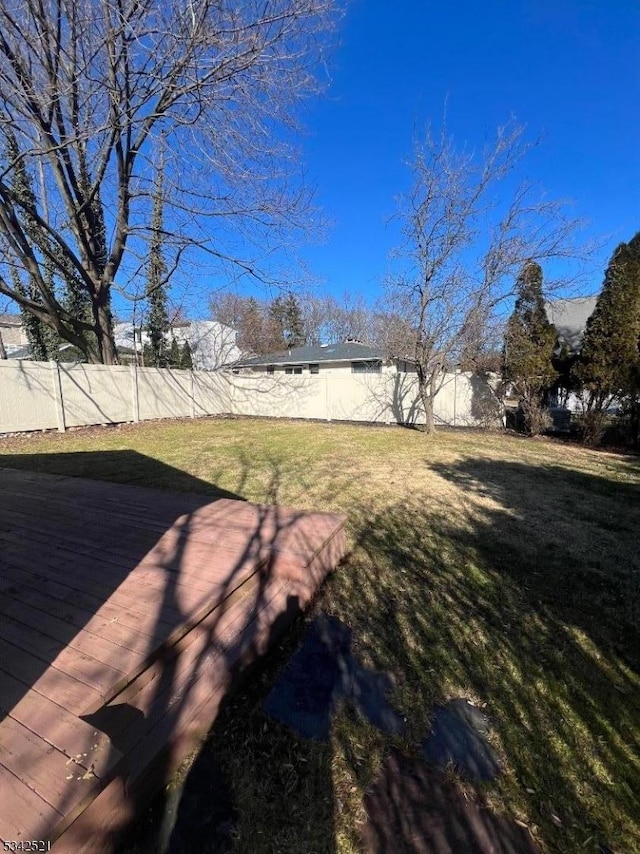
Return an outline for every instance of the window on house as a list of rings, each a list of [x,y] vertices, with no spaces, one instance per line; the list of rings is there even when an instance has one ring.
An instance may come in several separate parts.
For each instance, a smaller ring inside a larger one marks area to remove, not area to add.
[[[382,364],[381,360],[373,360],[369,361],[352,362],[352,373],[380,373]]]
[[[319,374],[319,364],[310,364],[309,367],[310,374]]]
[[[274,374],[275,370],[275,366],[273,365],[268,365],[266,369],[267,374]]]
[[[292,366],[285,366],[285,374],[302,374],[303,369],[302,365],[294,365]]]

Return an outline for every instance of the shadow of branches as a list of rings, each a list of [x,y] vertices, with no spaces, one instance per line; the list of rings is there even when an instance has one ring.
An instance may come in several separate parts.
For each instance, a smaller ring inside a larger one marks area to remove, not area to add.
[[[596,850],[599,844],[630,852],[640,847],[640,812],[637,796],[640,736],[640,639],[637,616],[637,539],[640,490],[636,484],[617,482],[554,465],[533,465],[472,457],[450,463],[426,464],[442,479],[444,491],[455,485],[457,501],[417,492],[375,514],[355,510],[352,517],[356,541],[350,573],[331,583],[329,596],[334,614],[350,622],[371,665],[396,674],[395,705],[409,717],[410,731],[404,749],[410,751],[425,737],[433,705],[453,697],[468,697],[485,706],[494,724],[494,743],[504,758],[505,772],[486,792],[490,804],[528,824],[548,851]]]

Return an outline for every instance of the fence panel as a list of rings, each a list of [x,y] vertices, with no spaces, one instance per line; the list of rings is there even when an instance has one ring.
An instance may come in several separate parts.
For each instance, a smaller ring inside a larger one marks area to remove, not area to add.
[[[201,416],[227,414],[232,414],[233,385],[230,381],[230,375],[216,372],[193,371],[194,415]]]
[[[280,374],[270,375],[231,375],[230,383],[233,387],[233,393],[231,398],[232,414],[290,418],[326,418],[326,408],[324,404],[326,397],[325,384],[320,376],[300,376]]]
[[[0,433],[46,429],[58,427],[58,420],[51,365],[47,362],[31,362],[12,360],[0,360]]]
[[[389,374],[347,374],[343,375],[334,374],[327,377],[328,387],[328,416],[333,420],[343,420],[386,423],[395,420],[392,410],[390,393],[393,385],[393,376]]]
[[[139,419],[144,420],[191,416],[193,410],[193,398],[191,392],[190,371],[174,370],[147,367],[137,369],[137,376],[139,410]]]
[[[425,420],[423,408],[419,400],[417,378],[415,373],[398,373],[392,376],[393,381],[390,388],[390,402],[392,418],[392,422],[402,424],[424,424]]]
[[[67,427],[126,422],[134,420],[133,407],[133,394],[131,372],[127,366],[115,366],[59,363],[59,368],[65,424]]]
[[[446,374],[437,395],[434,400],[434,419],[436,425],[456,426],[458,417],[458,405],[457,396],[459,376],[454,374]]]

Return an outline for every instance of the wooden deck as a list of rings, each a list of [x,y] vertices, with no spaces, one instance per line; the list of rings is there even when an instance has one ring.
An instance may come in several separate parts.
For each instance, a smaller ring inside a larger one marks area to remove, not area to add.
[[[51,840],[54,852],[105,851],[151,791],[163,785],[213,721],[222,698],[243,668],[263,653],[310,598],[344,553],[343,517],[247,503],[74,478],[0,469],[0,841]]]

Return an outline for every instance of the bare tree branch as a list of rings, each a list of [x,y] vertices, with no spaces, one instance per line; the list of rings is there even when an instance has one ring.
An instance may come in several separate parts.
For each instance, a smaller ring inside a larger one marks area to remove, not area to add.
[[[295,129],[297,104],[319,88],[315,74],[337,16],[339,0],[203,0],[197,4],[137,0],[0,0],[0,137],[16,139],[23,170],[41,175],[46,196],[33,203],[18,196],[11,185],[17,158],[0,165],[0,235],[12,251],[0,261],[0,291],[20,303],[25,310],[47,314],[46,322],[78,347],[90,361],[114,362],[117,358],[110,321],[110,295],[113,287],[135,299],[142,265],[135,263],[147,246],[154,153],[160,137],[167,143],[166,209],[173,236],[176,269],[188,247],[204,249],[222,264],[239,265],[244,274],[267,280],[261,262],[275,245],[284,244],[293,230],[305,230],[311,197],[299,186],[293,153],[277,129]],[[72,268],[90,299],[93,319],[87,330],[72,323],[42,273],[45,263],[54,267],[54,280],[62,282]],[[12,284],[11,267],[42,291],[42,303],[22,299]],[[28,218],[48,239],[33,247],[25,224]]]

